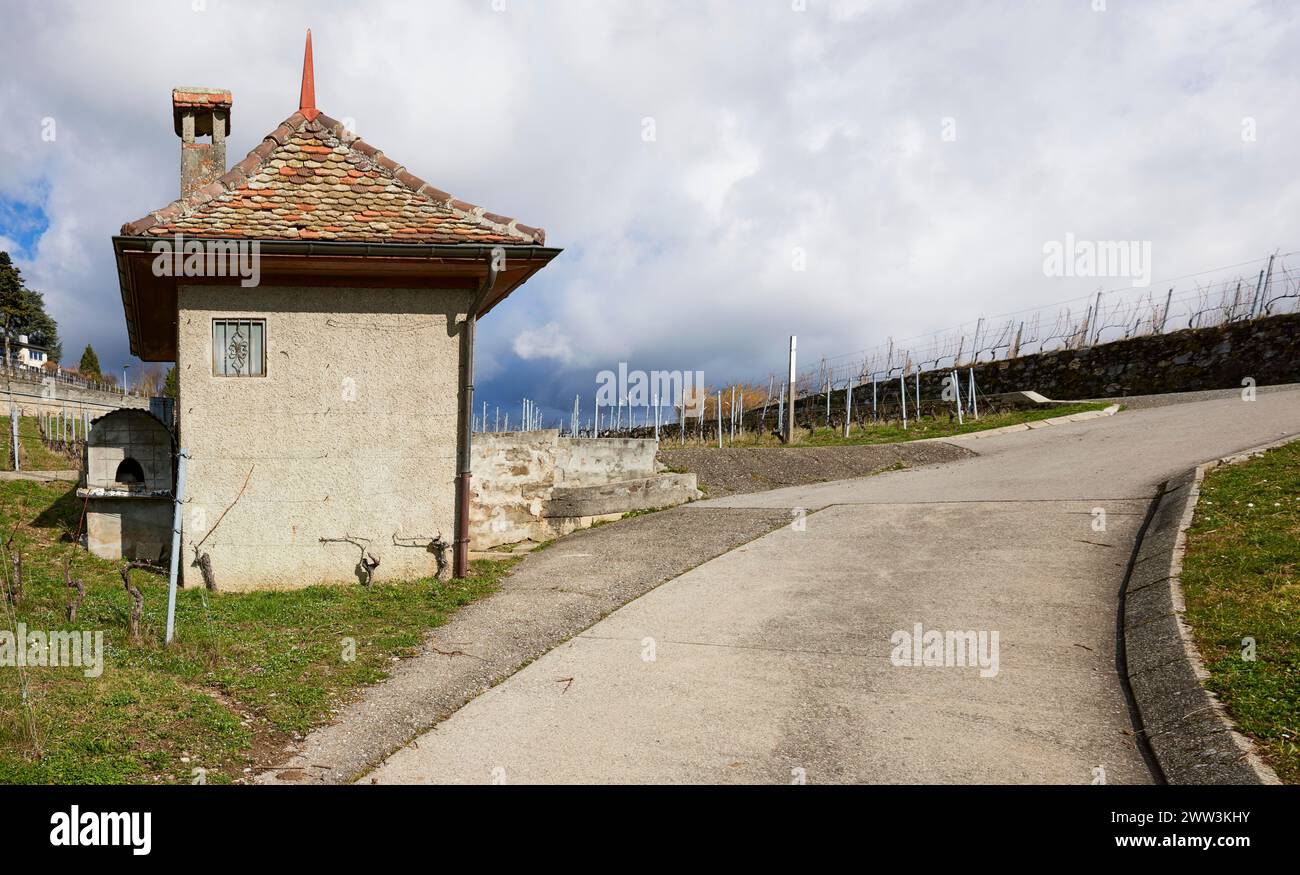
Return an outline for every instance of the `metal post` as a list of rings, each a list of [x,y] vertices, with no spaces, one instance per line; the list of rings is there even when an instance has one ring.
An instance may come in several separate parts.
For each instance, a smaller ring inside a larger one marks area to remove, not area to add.
[[[873,422],[878,422],[877,407],[877,386],[875,373],[873,373],[871,378],[872,392],[872,416]]]
[[[973,366],[969,370],[969,399],[973,415],[977,421],[979,417],[975,378]]]
[[[731,397],[729,411],[729,442],[734,444],[735,432],[736,409],[735,405],[736,389],[734,385],[731,389]]]
[[[723,445],[722,415],[721,413],[721,392],[719,389],[717,393],[716,408],[717,427],[718,437],[718,447],[722,449]]]
[[[959,374],[955,368],[951,373],[951,383],[955,392],[955,400],[959,425],[963,425],[964,423],[961,394]]]
[[[844,437],[847,438],[849,434],[851,420],[852,406],[852,397],[853,379],[850,378],[846,387],[845,404]]]
[[[11,442],[13,465],[14,472],[21,471],[19,454],[18,419],[18,414],[16,406],[11,405],[10,412],[11,436]]]
[[[900,397],[902,424],[902,428],[906,431],[908,422],[907,419],[907,401],[906,397],[907,393],[906,388],[905,374],[900,370]]]
[[[1160,335],[1164,332],[1170,310],[1173,289],[1172,287],[1168,290],[1166,303],[1162,313],[1160,326],[1155,333]]]
[[[793,335],[790,337],[789,354],[789,373],[788,390],[789,394],[786,415],[786,442],[791,443],[794,438],[796,390],[796,357],[797,337]]]
[[[1261,293],[1259,296],[1259,312],[1262,316],[1267,313],[1267,306],[1268,302],[1267,297],[1268,291],[1271,284],[1271,277],[1273,270],[1274,261],[1276,254],[1270,256],[1266,273],[1262,282]]]
[[[170,644],[173,638],[182,526],[184,494],[186,479],[187,461],[189,457],[187,449],[182,448],[178,456],[178,464],[176,490],[174,498],[173,531],[170,562],[168,600],[165,636],[165,643]]]
[[[921,372],[918,364],[918,369],[915,376],[915,418],[919,421],[921,414]]]

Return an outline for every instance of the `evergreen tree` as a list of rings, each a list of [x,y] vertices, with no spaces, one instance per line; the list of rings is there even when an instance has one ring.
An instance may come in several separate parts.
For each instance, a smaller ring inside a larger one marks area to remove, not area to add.
[[[79,368],[80,375],[84,378],[95,380],[102,380],[99,361],[95,352],[90,344],[87,344],[80,361]]]
[[[13,264],[8,252],[0,251],[0,329],[4,337],[4,351],[6,361],[12,361],[12,342],[20,335],[27,335],[31,345],[45,347],[51,361],[59,361],[63,354],[56,321],[46,313],[42,293],[29,289],[25,286],[20,270]]]
[[[178,393],[177,370],[174,364],[169,369],[166,374],[163,391],[164,396],[175,399]]]

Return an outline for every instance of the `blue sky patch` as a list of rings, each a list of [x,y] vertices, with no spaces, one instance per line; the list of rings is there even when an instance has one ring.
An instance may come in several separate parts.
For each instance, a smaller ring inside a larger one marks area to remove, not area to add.
[[[15,241],[20,248],[19,251],[11,254],[25,258],[33,257],[36,245],[49,226],[49,221],[45,211],[45,199],[43,195],[40,202],[26,201],[0,196],[0,236]],[[48,191],[47,186],[41,186],[41,192],[44,196]]]

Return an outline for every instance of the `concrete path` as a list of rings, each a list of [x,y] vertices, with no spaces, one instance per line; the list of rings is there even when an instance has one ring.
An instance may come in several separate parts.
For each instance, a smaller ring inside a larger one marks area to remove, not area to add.
[[[258,783],[341,783],[355,780],[380,760],[518,670],[627,603],[696,566],[783,525],[787,514],[779,509],[708,510],[680,507],[574,533],[528,558],[503,580],[499,591],[458,610],[445,625],[434,629],[419,655],[395,663],[392,676],[340,710],[334,721],[287,748],[282,762],[257,776]]]
[[[691,507],[705,526],[710,508],[773,508],[804,517],[683,574],[627,605],[487,692],[389,758],[367,782],[965,782],[1095,782],[1151,782],[1117,670],[1116,618],[1119,593],[1137,533],[1160,482],[1196,463],[1300,432],[1300,391],[1285,391],[1155,408],[971,442],[980,457],[949,465],[708,501]],[[898,666],[891,659],[891,636],[920,624],[926,630],[998,633],[997,675],[982,678],[980,667]],[[1105,512],[1105,530],[1094,530],[1098,508]]]
[[[13,481],[21,480],[26,481],[48,482],[59,481],[75,481],[80,479],[80,470],[58,470],[56,471],[24,471],[20,472],[6,471],[0,471],[0,480]]]

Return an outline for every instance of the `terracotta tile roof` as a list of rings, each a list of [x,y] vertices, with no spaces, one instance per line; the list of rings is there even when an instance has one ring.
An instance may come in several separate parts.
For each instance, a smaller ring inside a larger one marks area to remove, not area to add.
[[[544,245],[545,232],[455,198],[421,180],[325,114],[309,120],[296,111],[228,173],[188,197],[122,227],[123,236],[167,236],[181,233],[189,236],[388,243]]]

